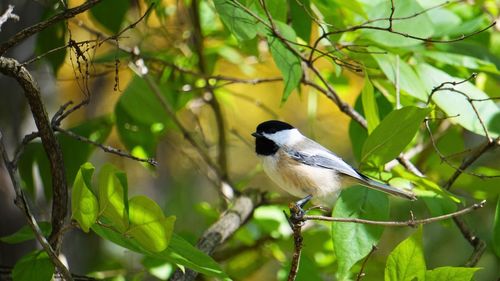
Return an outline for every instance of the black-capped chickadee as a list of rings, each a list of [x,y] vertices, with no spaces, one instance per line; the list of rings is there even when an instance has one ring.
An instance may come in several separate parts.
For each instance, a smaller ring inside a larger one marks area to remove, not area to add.
[[[264,170],[271,179],[280,187],[292,195],[301,198],[312,196],[314,200],[323,204],[333,204],[342,188],[355,184],[360,184],[378,190],[412,200],[416,200],[415,194],[410,191],[399,189],[373,180],[362,174],[345,162],[335,154],[314,141],[304,136],[295,128],[287,123],[275,120],[271,120],[262,123],[257,126],[256,132],[252,133],[255,138],[255,151],[262,161]]]

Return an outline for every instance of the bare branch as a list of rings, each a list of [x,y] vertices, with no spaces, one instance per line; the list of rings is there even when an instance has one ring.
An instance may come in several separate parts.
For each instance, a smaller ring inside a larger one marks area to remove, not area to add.
[[[143,162],[147,163],[153,166],[157,166],[158,162],[154,159],[150,158],[140,158],[132,155],[119,149],[109,146],[107,146],[89,139],[85,137],[79,135],[69,130],[66,130],[57,126],[53,129],[77,140],[82,142],[91,144],[98,147],[105,152],[117,155],[123,157],[129,158],[136,161]]]
[[[366,275],[364,271],[367,263],[369,259],[373,254],[376,250],[378,250],[377,246],[373,245],[372,244],[372,248],[368,254],[365,258],[362,264],[359,272],[357,276],[356,281],[359,281]]]
[[[45,151],[50,163],[53,193],[52,214],[51,220],[52,226],[52,232],[49,238],[51,245],[56,253],[58,254],[61,240],[59,233],[65,223],[68,210],[68,192],[65,174],[65,168],[62,155],[62,151],[53,131],[41,97],[39,89],[37,84],[25,67],[21,66],[16,60],[4,57],[0,57],[0,72],[16,79],[24,91],[27,99]]]
[[[420,225],[427,224],[452,218],[464,215],[480,208],[483,208],[487,200],[484,200],[479,203],[474,204],[468,207],[455,212],[439,216],[423,219],[416,220],[412,218],[406,221],[380,221],[368,220],[356,218],[335,218],[326,216],[312,215],[305,215],[303,220],[315,220],[335,222],[357,223],[361,224],[378,225],[394,227],[414,227]]]
[[[63,263],[59,260],[57,252],[49,243],[43,234],[38,224],[31,211],[21,186],[21,180],[16,168],[12,164],[7,154],[6,148],[3,141],[3,136],[0,131],[0,152],[5,166],[9,174],[16,196],[15,204],[21,209],[26,217],[28,224],[34,233],[36,238],[45,251],[48,255],[51,261],[57,268],[64,277],[65,280],[73,280],[71,274]]]
[[[25,39],[37,33],[58,22],[67,19],[71,18],[80,13],[84,12],[100,2],[102,0],[89,0],[81,5],[74,8],[68,9],[63,11],[44,21],[38,23],[32,26],[26,28],[20,31],[13,36],[9,39],[0,45],[0,56],[5,54],[5,52]]]

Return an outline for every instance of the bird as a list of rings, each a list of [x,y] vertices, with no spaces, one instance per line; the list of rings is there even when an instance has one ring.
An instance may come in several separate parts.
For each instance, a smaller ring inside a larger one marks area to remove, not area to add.
[[[353,185],[358,184],[377,190],[411,200],[416,200],[415,194],[411,191],[397,188],[372,179],[358,171],[335,154],[318,143],[301,134],[298,129],[287,123],[277,120],[269,120],[259,124],[252,135],[255,139],[255,152],[262,162],[263,169],[270,179],[277,184],[280,188],[294,196],[303,199],[296,202],[300,206],[304,205],[312,196],[314,202],[322,204],[333,205],[342,189]]]

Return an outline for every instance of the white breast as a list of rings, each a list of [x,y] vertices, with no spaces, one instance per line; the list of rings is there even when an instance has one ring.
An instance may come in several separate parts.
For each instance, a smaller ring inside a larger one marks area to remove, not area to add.
[[[331,170],[323,168],[310,166],[300,163],[284,155],[284,152],[280,150],[274,156],[262,156],[263,168],[267,175],[281,188],[287,192],[299,198],[303,198],[309,195],[313,195],[313,201],[331,206],[337,198],[342,185],[341,181],[335,172]]]

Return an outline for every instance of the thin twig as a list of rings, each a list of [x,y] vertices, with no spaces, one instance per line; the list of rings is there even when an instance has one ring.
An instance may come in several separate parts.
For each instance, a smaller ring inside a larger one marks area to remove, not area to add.
[[[335,218],[326,216],[314,215],[305,215],[303,220],[313,220],[326,221],[337,222],[354,223],[374,225],[379,225],[395,227],[414,227],[418,225],[428,224],[433,222],[440,221],[464,215],[473,211],[480,208],[483,208],[487,200],[483,200],[470,206],[455,212],[439,216],[416,220],[412,218],[406,221],[378,221],[370,220],[355,218]]]
[[[82,142],[91,144],[98,147],[105,152],[117,155],[121,157],[125,157],[136,161],[143,162],[147,163],[153,166],[157,166],[158,162],[152,158],[142,158],[131,155],[131,154],[114,147],[104,145],[100,143],[94,141],[83,136],[77,134],[69,130],[64,129],[57,126],[53,129],[77,140]]]
[[[378,249],[376,245],[372,245],[372,248],[368,254],[365,258],[362,264],[359,272],[357,276],[356,281],[359,281],[366,275],[364,271],[366,267],[367,263],[369,259],[373,254]]]
[[[302,228],[304,225],[305,219],[301,218],[296,220],[296,218],[300,217],[302,212],[303,212],[298,205],[294,203],[289,203],[290,216],[285,215],[288,221],[293,233],[292,237],[294,241],[294,249],[291,262],[290,269],[288,276],[288,281],[294,281],[297,276],[299,268],[301,255],[303,244]]]

